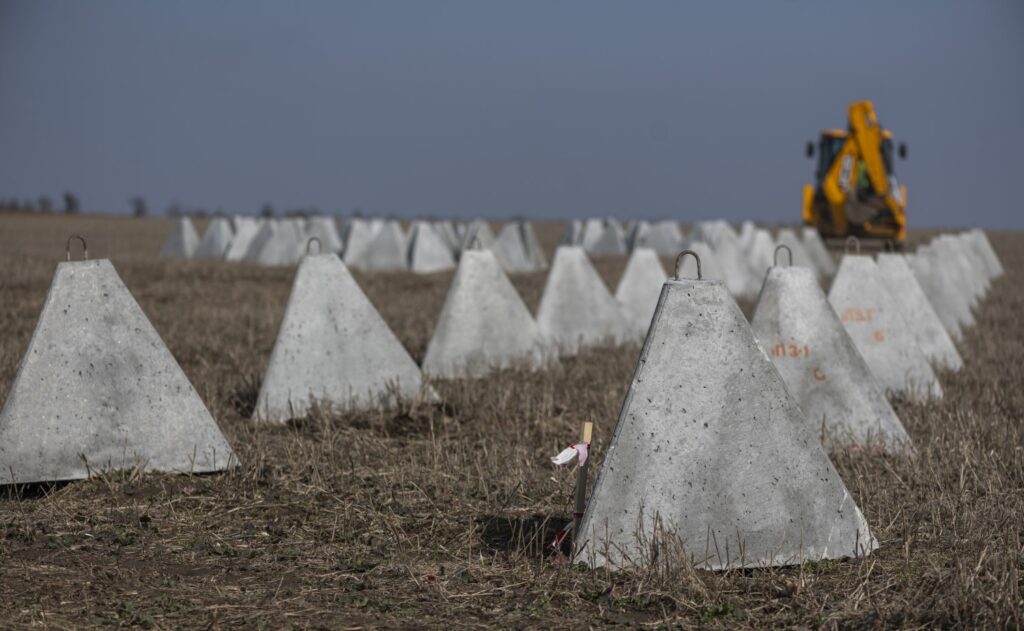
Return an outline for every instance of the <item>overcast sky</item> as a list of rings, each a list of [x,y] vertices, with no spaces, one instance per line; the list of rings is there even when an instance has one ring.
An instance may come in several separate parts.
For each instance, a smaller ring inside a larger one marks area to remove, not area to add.
[[[803,144],[824,127],[845,127],[848,102],[872,98],[882,122],[910,147],[909,161],[897,163],[897,174],[907,186],[910,226],[1024,227],[1021,183],[1024,169],[1024,2],[563,2],[409,1],[325,2],[0,0],[0,198],[77,193],[85,209],[128,213],[128,198],[141,194],[157,212],[176,201],[184,207],[254,213],[266,202],[279,210],[313,206],[328,211],[412,215],[565,217],[599,215],[799,221],[801,185],[811,179],[814,165],[803,156]]]

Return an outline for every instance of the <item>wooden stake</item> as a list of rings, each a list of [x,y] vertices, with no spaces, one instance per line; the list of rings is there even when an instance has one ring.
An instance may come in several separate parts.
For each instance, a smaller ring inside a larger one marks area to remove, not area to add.
[[[578,467],[578,472],[575,493],[575,505],[573,527],[573,546],[575,547],[577,540],[578,529],[585,511],[586,501],[587,475],[590,460],[589,455],[589,446],[591,443],[593,426],[593,422],[584,422],[582,430],[582,441],[588,445],[588,460]]]

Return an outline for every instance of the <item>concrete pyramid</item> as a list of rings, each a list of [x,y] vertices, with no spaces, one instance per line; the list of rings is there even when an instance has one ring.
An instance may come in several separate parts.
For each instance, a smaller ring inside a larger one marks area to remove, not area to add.
[[[584,233],[583,243],[586,252],[596,255],[620,255],[626,253],[625,236],[622,229],[617,222],[610,219],[596,220],[601,223],[593,223],[595,220],[588,220]]]
[[[489,250],[468,250],[463,253],[443,308],[439,316],[423,362],[423,371],[430,375],[448,378],[482,376],[494,370],[519,363],[537,367],[544,363],[543,340],[536,322],[502,269],[494,253]]]
[[[756,229],[749,238],[749,245],[746,250],[746,255],[754,278],[758,278],[763,279],[768,270],[774,263],[775,244],[769,232],[763,229]]]
[[[793,230],[788,228],[779,230],[776,241],[776,245],[785,245],[790,249],[792,256],[792,266],[806,267],[812,270],[817,278],[821,279],[822,273]]]
[[[947,277],[954,281],[962,294],[969,297],[969,307],[974,309],[984,295],[986,287],[988,281],[966,253],[962,243],[957,239],[949,235],[941,235],[933,240],[931,245],[940,252],[941,260],[945,264]]]
[[[891,296],[900,296],[896,303],[923,353],[935,366],[959,372],[963,365],[962,359],[950,337],[903,256],[895,253],[880,253],[877,258],[877,266]]]
[[[397,271],[407,269],[407,248],[406,237],[398,221],[391,220],[383,223],[375,232],[360,255],[356,256],[350,265],[364,271]]]
[[[251,243],[244,260],[266,266],[281,266],[292,265],[298,260],[300,251],[293,228],[285,222],[266,221]]]
[[[665,285],[579,531],[578,557],[593,566],[627,567],[643,563],[660,531],[679,541],[696,566],[711,569],[787,565],[801,562],[866,554],[877,547],[864,518],[822,448],[818,433],[802,414],[775,367],[760,348],[738,306],[720,281],[668,280]]]
[[[801,238],[804,248],[811,258],[814,264],[819,271],[821,276],[830,277],[834,276],[836,272],[836,265],[817,229],[805,226],[802,230]]]
[[[82,479],[101,471],[126,470],[137,466],[149,471],[192,473],[219,471],[237,465],[237,460],[213,418],[159,336],[108,260],[59,263],[35,330],[0,415],[0,484]]]
[[[539,270],[544,269],[548,266],[546,256],[535,231],[532,223],[525,221],[519,223],[519,230],[521,235],[521,239],[525,245],[528,256],[533,266],[533,270]]]
[[[329,252],[337,254],[343,252],[344,246],[337,229],[336,223],[332,217],[324,216],[314,216],[307,220],[303,235],[300,244],[303,249],[303,253],[306,245],[311,238],[318,239],[324,252]]]
[[[455,261],[454,256],[441,235],[437,233],[433,225],[425,221],[418,221],[413,223],[410,233],[408,260],[409,269],[413,272],[426,274],[455,269]]]
[[[383,222],[367,220],[359,217],[350,220],[345,226],[343,232],[343,261],[350,267],[358,267],[361,260],[364,256],[376,232],[383,226]]]
[[[920,286],[950,337],[955,342],[962,340],[962,331],[958,314],[959,298],[953,295],[955,289],[941,278],[938,270],[932,265],[931,258],[926,252],[920,250],[916,253],[906,255],[906,260]]]
[[[755,278],[754,274],[745,255],[739,248],[738,239],[730,233],[724,231],[719,237],[717,246],[714,246],[714,257],[717,264],[717,272],[722,281],[737,299],[755,299],[760,285],[760,278]]]
[[[708,244],[713,248],[717,249],[720,241],[724,238],[731,238],[738,243],[739,236],[729,223],[723,220],[709,220],[707,221],[700,221],[696,223],[690,236],[691,240],[696,241],[703,241]]]
[[[633,226],[628,239],[628,246],[630,251],[640,248],[649,248],[654,250],[659,256],[674,257],[682,250],[682,236],[676,223],[666,220],[651,224],[646,221],[639,221]]]
[[[306,415],[313,402],[327,402],[344,410],[391,405],[396,391],[402,399],[413,399],[421,393],[422,379],[420,369],[367,298],[339,258],[333,254],[305,256],[298,269],[283,320],[273,349],[254,412],[254,419],[281,422]]]
[[[749,250],[755,233],[757,229],[756,225],[751,220],[746,220],[742,222],[738,235],[739,244],[742,250]]]
[[[527,248],[520,222],[513,222],[505,225],[492,244],[491,248],[504,270],[509,273],[526,272],[535,271],[534,263]]]
[[[642,339],[647,332],[664,283],[667,276],[655,250],[643,247],[633,249],[615,294],[615,298],[618,302],[627,321],[637,338]]]
[[[936,308],[948,308],[954,314],[961,329],[973,327],[976,323],[972,308],[975,302],[974,296],[966,286],[969,282],[961,267],[960,262],[953,257],[939,244],[934,242],[918,250],[916,259],[926,258],[932,277],[932,285],[945,285],[938,293],[944,306],[939,307],[933,303]],[[931,300],[932,294],[928,285],[919,280]]]
[[[450,252],[454,255],[458,250],[460,239],[453,222],[445,220],[446,221],[434,221],[432,224],[436,232],[442,237]]]
[[[480,248],[488,249],[493,245],[495,238],[488,222],[478,219],[468,224],[462,236],[459,248],[459,253],[471,249],[476,249],[478,244]]]
[[[982,258],[984,259],[991,278],[996,278],[1004,275],[1004,269],[1001,263],[985,233],[979,229],[973,229],[968,233],[968,237],[972,240],[975,248],[982,254]]]
[[[621,343],[633,337],[632,332],[619,306],[589,261],[583,248],[578,246],[558,246],[538,308],[537,321],[541,332],[549,343],[553,344],[564,354],[574,354],[582,347],[607,341]]]
[[[559,245],[575,246],[582,245],[583,241],[584,223],[579,220],[571,220],[565,224],[565,228],[560,238]]]
[[[165,240],[161,248],[160,257],[183,258],[191,258],[199,245],[199,238],[194,226],[188,217],[180,217],[175,223],[170,233]]]
[[[829,301],[880,384],[894,395],[916,401],[932,398],[942,399],[942,389],[928,361],[903,318],[896,300],[889,292],[876,264],[869,256],[848,254],[843,257],[828,296]]]
[[[750,326],[762,347],[769,355],[812,428],[816,430],[824,426],[827,441],[840,446],[852,441],[863,446],[879,444],[894,452],[910,445],[910,439],[874,376],[827,299],[812,271],[804,267],[771,267],[766,276]]]
[[[206,230],[202,239],[194,252],[194,258],[223,259],[233,238],[233,233],[227,218],[217,217],[212,220]]]
[[[235,224],[237,228],[225,252],[224,259],[228,261],[236,262],[244,259],[249,248],[253,240],[257,235],[260,230],[261,226],[259,222],[255,220],[244,218],[236,218]]]

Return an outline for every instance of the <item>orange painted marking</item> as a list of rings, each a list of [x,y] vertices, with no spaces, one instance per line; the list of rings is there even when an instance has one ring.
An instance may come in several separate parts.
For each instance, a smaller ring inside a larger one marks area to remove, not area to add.
[[[827,379],[827,378],[821,371],[819,367],[814,367],[812,371],[813,378],[817,381],[823,381]]]

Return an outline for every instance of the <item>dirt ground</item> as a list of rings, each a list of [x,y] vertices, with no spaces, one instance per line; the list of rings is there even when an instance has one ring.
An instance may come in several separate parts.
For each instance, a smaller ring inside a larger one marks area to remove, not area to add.
[[[485,379],[436,383],[444,403],[380,413],[312,416],[282,427],[255,427],[248,421],[289,292],[294,269],[267,269],[239,264],[164,261],[155,256],[170,223],[156,219],[0,215],[0,397],[7,394],[70,232],[86,236],[91,258],[109,257],[234,446],[243,466],[228,473],[195,477],[125,473],[67,484],[0,491],[0,628],[299,628],[336,629],[416,627],[509,628],[626,626],[855,628],[1024,627],[1022,530],[1024,525],[1024,233],[989,235],[1008,272],[995,282],[960,347],[967,366],[960,374],[942,374],[943,403],[896,407],[919,451],[915,459],[860,452],[832,453],[833,460],[881,544],[868,558],[779,569],[712,573],[678,564],[634,572],[590,571],[562,563],[543,546],[571,514],[572,471],[553,469],[547,460],[576,435],[583,419],[596,421],[595,464],[599,464],[639,352],[638,347],[596,348],[540,374],[507,370]],[[357,274],[357,280],[413,356],[421,360],[452,275]],[[516,275],[513,281],[532,310],[538,304],[545,274]],[[622,273],[624,258],[598,260],[599,270],[612,287]],[[550,248],[557,242],[559,227],[544,226],[540,238]]]

